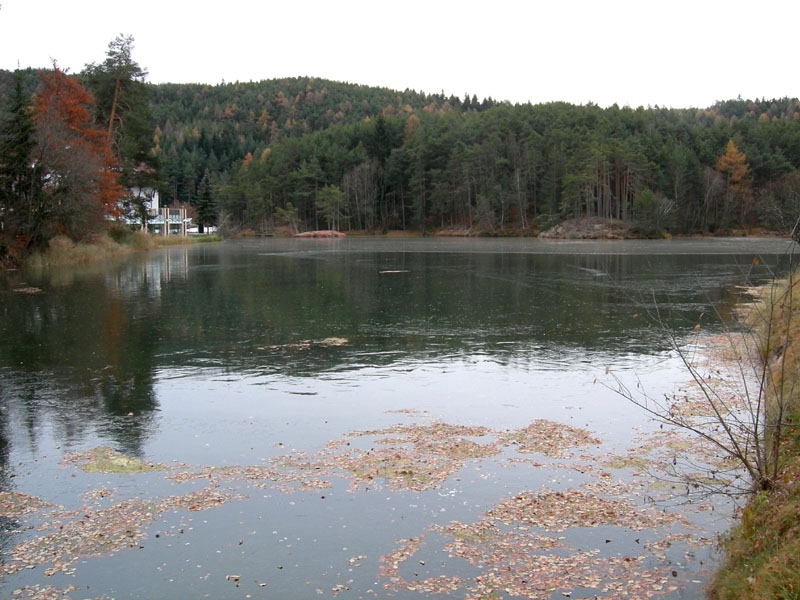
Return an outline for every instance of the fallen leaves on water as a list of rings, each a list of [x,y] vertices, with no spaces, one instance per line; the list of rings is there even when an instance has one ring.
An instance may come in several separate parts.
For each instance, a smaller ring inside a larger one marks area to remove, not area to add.
[[[515,445],[518,452],[524,454],[538,453],[553,458],[569,458],[572,454],[572,450],[588,445],[597,445],[602,443],[587,430],[543,419],[538,419],[521,429],[504,432],[499,435],[499,443],[506,446]]]
[[[332,592],[334,596],[336,596],[341,592],[350,590],[350,587],[347,586],[343,584],[338,584],[331,588],[331,592]]]
[[[12,291],[22,294],[31,295],[43,294],[43,290],[37,287],[29,286],[27,287],[14,288]]]
[[[229,500],[235,498],[243,498],[243,496],[234,494],[220,490],[212,485],[208,487],[182,495],[170,497],[162,503],[162,507],[167,507],[184,508],[193,511],[205,510],[211,508],[222,505]]]
[[[601,556],[600,549],[574,550],[565,537],[545,534],[557,534],[568,528],[607,525],[636,530],[670,525],[675,520],[656,511],[645,510],[628,501],[614,501],[587,490],[568,490],[564,492],[544,491],[540,493],[524,492],[517,494],[487,511],[479,521],[469,524],[454,521],[444,526],[431,526],[431,530],[448,539],[443,548],[450,556],[463,559],[482,571],[472,579],[441,575],[418,580],[403,574],[403,566],[418,550],[426,536],[397,541],[396,550],[380,559],[380,574],[384,579],[384,587],[392,591],[417,591],[428,595],[464,592],[469,599],[499,598],[509,595],[533,599],[550,599],[555,591],[569,598],[575,589],[598,590],[591,595],[606,594],[616,598],[642,598],[673,592],[679,588],[670,581],[675,576],[666,570],[651,568],[652,558],[661,559],[660,549],[634,556]],[[663,542],[666,546],[679,537],[676,533],[673,538],[666,537]]]
[[[53,507],[49,503],[39,498],[16,492],[0,492],[0,517],[18,517],[38,511],[44,508]]]
[[[637,473],[642,473],[655,466],[655,462],[639,456],[633,455],[611,455],[602,462],[603,467],[613,469],[627,469]]]
[[[27,586],[17,589],[12,592],[11,597],[16,600],[70,600],[68,593],[79,590],[77,587],[71,586],[61,589],[48,585],[41,587],[38,585]]]
[[[661,511],[639,509],[631,499],[612,499],[591,491],[576,489],[569,489],[562,491],[544,490],[537,493],[526,491],[516,494],[490,510],[487,515],[491,518],[507,525],[517,523],[540,528],[548,532],[560,532],[572,527],[595,527],[601,525],[612,525],[634,530],[641,530],[666,524],[680,518],[674,514]]]
[[[112,497],[115,492],[115,490],[104,488],[98,488],[98,489],[87,491],[83,496],[84,501],[90,502]]]
[[[198,511],[213,508],[242,495],[219,487],[226,482],[240,482],[256,487],[273,487],[285,492],[308,491],[328,487],[331,475],[349,479],[353,490],[382,482],[391,489],[421,491],[436,487],[462,469],[467,462],[507,453],[509,461],[538,467],[569,469],[583,473],[588,480],[580,489],[523,491],[512,494],[484,512],[478,522],[431,526],[435,539],[445,538],[443,551],[481,569],[479,574],[470,578],[446,573],[430,573],[433,563],[406,564],[423,543],[424,535],[399,541],[394,551],[380,558],[379,572],[387,588],[431,594],[459,592],[474,600],[512,595],[543,599],[559,593],[568,598],[580,588],[621,598],[647,597],[676,590],[670,572],[651,567],[672,543],[690,545],[690,537],[663,537],[639,546],[645,554],[634,556],[611,556],[590,545],[576,551],[561,534],[577,528],[615,527],[630,531],[655,530],[686,524],[679,515],[647,507],[635,500],[645,484],[641,478],[625,481],[615,478],[607,469],[637,469],[678,452],[694,452],[697,447],[674,433],[650,434],[626,455],[607,457],[605,463],[587,451],[570,464],[558,460],[574,457],[577,449],[601,443],[587,430],[539,419],[521,429],[498,432],[485,427],[432,422],[356,431],[329,442],[317,453],[291,452],[259,466],[192,466],[173,464],[164,476],[176,484],[207,482],[207,487],[162,499],[121,501],[107,508],[98,509],[98,500],[110,498],[115,491],[101,488],[84,493],[84,502],[96,505],[48,515],[51,521],[39,527],[44,535],[23,541],[5,555],[0,574],[8,574],[39,565],[52,565],[45,573],[71,573],[78,559],[112,554],[127,547],[140,547],[147,525],[168,509]],[[130,473],[167,468],[133,459],[103,447],[66,455],[63,462],[91,472]],[[8,492],[0,496],[0,505],[16,516],[48,506],[37,499]],[[355,555],[348,560],[351,567],[359,567],[364,555]],[[336,595],[349,589],[344,583],[330,589]],[[414,568],[423,576],[404,574]],[[603,530],[602,538],[613,537]],[[409,408],[403,414],[417,414]]]
[[[500,453],[495,444],[480,444],[466,438],[487,436],[492,431],[487,428],[455,425],[438,422],[425,425],[398,425],[383,429],[352,432],[349,437],[376,437],[375,444],[382,446],[368,450],[340,444],[326,446],[322,451],[311,455],[298,453],[277,459],[278,464],[300,470],[332,475],[343,474],[351,479],[351,489],[356,489],[359,485],[384,480],[391,489],[427,490],[444,481],[460,469],[467,460],[487,457]]]
[[[307,472],[260,466],[229,466],[227,467],[204,467],[196,471],[184,470],[172,473],[166,478],[178,483],[199,479],[206,479],[215,484],[227,481],[238,481],[247,482],[259,488],[273,487],[285,492],[300,490],[307,491],[331,487],[329,481],[310,476]]]
[[[144,528],[163,512],[177,507],[195,511],[212,508],[238,496],[210,487],[157,501],[146,501],[138,499],[124,500],[110,507],[97,510],[90,509],[51,515],[53,520],[41,526],[45,534],[22,542],[13,548],[0,568],[0,574],[10,574],[39,565],[52,564],[44,573],[48,576],[60,571],[68,575],[74,572],[72,565],[79,559],[113,554],[125,548],[138,547],[144,536]]]
[[[384,576],[392,576],[396,574],[398,566],[404,562],[418,550],[425,536],[419,536],[415,538],[401,539],[395,541],[396,547],[394,551],[387,555],[381,556],[379,560],[381,564],[380,570],[380,574]]]
[[[67,453],[63,459],[64,464],[77,463],[84,472],[91,473],[135,473],[164,470],[164,465],[147,462],[118,453],[110,448],[102,446],[87,451]]]
[[[84,513],[77,519],[59,524],[52,523],[54,530],[42,536],[24,541],[14,547],[6,561],[0,568],[6,574],[17,572],[32,565],[53,563],[53,567],[47,570],[46,575],[60,571],[71,573],[70,566],[81,557],[92,557],[113,553],[123,548],[137,546],[142,536],[142,528],[152,520],[159,509],[157,504],[134,499],[121,502],[110,508]]]

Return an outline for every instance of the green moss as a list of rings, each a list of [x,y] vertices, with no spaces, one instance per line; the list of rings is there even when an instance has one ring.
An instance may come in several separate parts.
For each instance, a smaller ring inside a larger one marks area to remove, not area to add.
[[[612,457],[602,463],[605,468],[618,469],[645,470],[652,465],[652,461],[643,458],[632,456],[620,456],[616,457]]]
[[[88,473],[120,473],[127,474],[162,470],[164,466],[151,464],[114,452],[111,448],[105,447],[98,447],[89,451],[86,457],[87,459],[81,466],[82,470]]]

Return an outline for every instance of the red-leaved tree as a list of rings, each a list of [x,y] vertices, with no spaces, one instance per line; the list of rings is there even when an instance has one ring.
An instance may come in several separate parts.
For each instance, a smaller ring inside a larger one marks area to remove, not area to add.
[[[118,177],[115,160],[108,147],[106,131],[93,127],[92,111],[94,103],[91,94],[76,80],[68,76],[54,65],[54,72],[42,76],[41,88],[34,99],[37,144],[35,158],[44,173],[43,196],[39,218],[41,228],[50,229],[49,233],[64,232],[77,240],[98,229],[106,215],[116,215],[123,190],[117,181]]]

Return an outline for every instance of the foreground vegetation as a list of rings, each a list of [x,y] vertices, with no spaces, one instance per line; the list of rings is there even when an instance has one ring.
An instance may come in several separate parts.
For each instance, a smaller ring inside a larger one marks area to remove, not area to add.
[[[120,235],[119,229],[114,228],[105,233],[92,236],[80,242],[75,242],[65,235],[56,236],[50,240],[47,247],[32,254],[25,262],[25,266],[40,267],[79,264],[87,264],[117,256],[167,246],[222,241],[218,235],[204,235],[188,237],[178,236],[161,236],[129,231]]]
[[[762,371],[766,405],[763,424],[764,447],[771,450],[769,470],[770,479],[749,501],[743,511],[740,522],[732,529],[724,543],[726,558],[724,565],[715,576],[710,589],[710,597],[721,600],[746,598],[759,599],[794,599],[800,597],[800,440],[797,435],[800,431],[800,350],[796,342],[800,337],[798,272],[794,271],[786,282],[765,289],[762,300],[749,317],[760,345],[759,358],[764,366]]]

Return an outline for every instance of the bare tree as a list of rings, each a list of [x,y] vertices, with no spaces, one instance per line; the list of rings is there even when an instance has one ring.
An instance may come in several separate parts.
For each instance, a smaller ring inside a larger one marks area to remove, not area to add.
[[[797,286],[800,275],[792,267],[786,279],[773,278],[770,284],[751,290],[758,296],[754,303],[726,322],[715,307],[715,315],[724,325],[724,333],[713,338],[701,334],[701,322],[695,325],[694,337],[689,344],[665,320],[660,309],[651,310],[650,316],[667,337],[691,379],[696,393],[688,411],[686,398],[674,393],[658,399],[649,395],[638,379],[633,389],[611,372],[612,382],[605,384],[662,423],[690,433],[715,452],[719,460],[706,462],[685,458],[682,465],[675,459],[669,473],[693,488],[732,495],[772,489],[780,483],[787,444],[797,440],[798,433],[791,423],[791,415],[797,411],[800,386],[796,368],[800,355],[792,351],[793,335],[800,303],[794,299],[800,292]]]

